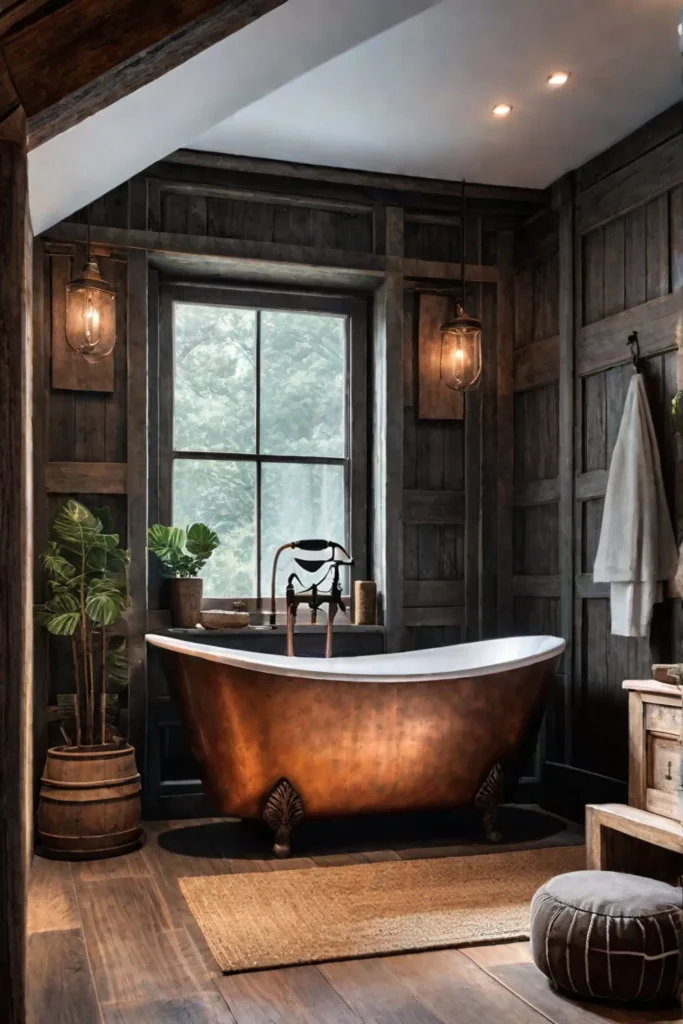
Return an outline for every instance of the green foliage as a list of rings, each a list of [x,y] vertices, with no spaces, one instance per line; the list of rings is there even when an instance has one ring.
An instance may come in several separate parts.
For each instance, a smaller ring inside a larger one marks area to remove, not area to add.
[[[115,624],[124,614],[127,598],[127,572],[129,561],[129,553],[119,548],[119,535],[105,532],[106,510],[98,510],[98,514],[93,513],[76,500],[67,501],[55,518],[52,528],[54,538],[40,557],[47,575],[52,596],[40,610],[40,620],[53,635],[72,636],[79,628],[83,611],[90,625],[107,626]]]
[[[166,574],[172,577],[187,578],[197,576],[220,543],[218,536],[215,532],[202,523],[194,523],[185,530],[177,527],[169,527],[159,524],[151,526],[148,532],[148,549],[158,557]]]
[[[95,743],[95,713],[98,700],[100,712],[100,740],[104,743],[108,677],[117,688],[122,688],[127,672],[125,649],[119,644],[112,646],[106,630],[117,623],[125,613],[127,602],[129,553],[119,547],[119,535],[110,532],[110,519],[107,509],[91,511],[75,500],[68,500],[56,515],[52,528],[53,536],[40,558],[48,579],[50,598],[39,610],[39,620],[52,635],[71,638],[75,689],[73,704],[76,721],[76,744],[82,744],[82,713],[85,712],[87,745]]]

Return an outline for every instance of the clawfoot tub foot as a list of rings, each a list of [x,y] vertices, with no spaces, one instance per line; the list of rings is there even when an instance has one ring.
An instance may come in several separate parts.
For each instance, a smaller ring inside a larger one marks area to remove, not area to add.
[[[275,834],[273,850],[273,854],[280,858],[286,858],[291,854],[290,837],[293,827],[304,818],[304,805],[294,786],[286,778],[282,778],[276,783],[267,799],[263,813],[263,818]]]
[[[490,771],[475,798],[475,806],[482,814],[483,824],[486,836],[489,841],[496,843],[501,841],[502,834],[497,827],[498,811],[504,795],[504,774],[500,764],[496,764]]]

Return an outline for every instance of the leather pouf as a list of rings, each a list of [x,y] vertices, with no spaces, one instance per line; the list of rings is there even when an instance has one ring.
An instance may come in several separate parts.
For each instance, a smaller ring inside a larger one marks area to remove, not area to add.
[[[668,1000],[678,996],[681,987],[683,956],[683,921],[682,890],[649,878],[607,871],[580,871],[557,876],[540,888],[533,898],[531,910],[531,947],[534,961],[555,988],[573,996],[642,1003]]]

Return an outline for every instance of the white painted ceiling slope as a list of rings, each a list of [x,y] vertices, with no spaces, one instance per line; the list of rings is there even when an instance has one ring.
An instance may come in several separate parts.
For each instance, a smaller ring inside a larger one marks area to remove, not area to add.
[[[29,153],[30,202],[34,229],[38,234],[179,147],[343,167],[503,184],[542,187],[624,136],[680,97],[681,66],[676,30],[681,0],[291,0],[245,29]],[[545,86],[546,75],[559,67],[573,72],[568,85],[556,91]],[[496,120],[490,114],[493,103],[507,101],[515,107],[509,119]]]
[[[446,0],[342,53],[244,108],[195,139],[189,148],[366,170],[542,188],[620,139],[681,97],[681,63],[677,33],[681,0]],[[545,79],[556,68],[572,72],[568,85],[550,90]],[[500,101],[512,104],[513,112],[506,120],[491,117],[491,107]]]
[[[201,133],[320,64],[434,4],[438,0],[288,0],[282,6],[142,88],[29,153],[29,197],[34,233],[40,233],[178,148],[186,147]]]

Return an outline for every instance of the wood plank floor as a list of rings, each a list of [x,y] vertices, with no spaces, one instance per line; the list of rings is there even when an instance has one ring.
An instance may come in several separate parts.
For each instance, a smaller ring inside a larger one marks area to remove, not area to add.
[[[70,864],[35,859],[32,872],[29,926],[29,1024],[478,1024],[598,1024],[605,1021],[639,1024],[683,1020],[678,1010],[629,1011],[575,1003],[554,994],[532,962],[526,942],[386,957],[222,976],[182,896],[177,879],[184,876],[287,869],[369,861],[491,851],[491,847],[461,837],[455,840],[433,823],[382,823],[363,828],[340,825],[341,833],[311,826],[306,836],[306,854],[284,862],[271,858],[266,835],[233,822],[208,818],[201,821],[155,822],[147,825],[147,845],[135,854],[113,860]],[[518,810],[510,831],[514,840],[501,849],[576,843],[581,835],[556,820]]]

